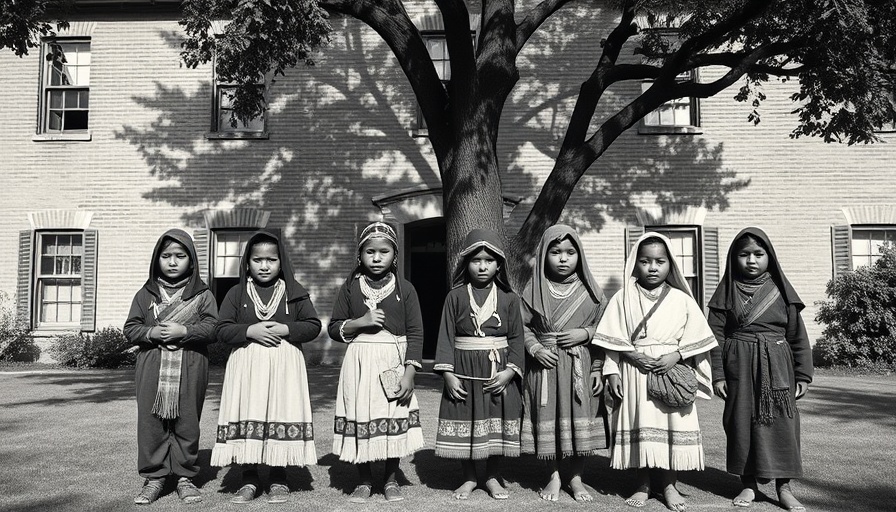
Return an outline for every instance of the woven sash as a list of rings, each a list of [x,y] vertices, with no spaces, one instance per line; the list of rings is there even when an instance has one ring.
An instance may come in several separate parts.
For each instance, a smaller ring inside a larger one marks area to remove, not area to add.
[[[491,363],[491,375],[487,378],[460,375],[456,375],[458,378],[470,380],[480,380],[487,381],[493,379],[497,373],[497,368],[498,364],[501,360],[500,349],[508,347],[507,336],[488,336],[484,337],[472,336],[459,336],[455,338],[455,349],[468,351],[477,350],[485,350],[489,351],[489,360]]]

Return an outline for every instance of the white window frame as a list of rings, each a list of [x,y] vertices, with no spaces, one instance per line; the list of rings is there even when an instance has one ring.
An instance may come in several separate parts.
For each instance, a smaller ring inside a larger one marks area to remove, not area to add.
[[[238,283],[240,276],[240,265],[247,242],[257,230],[253,229],[226,229],[214,229],[210,230],[209,251],[209,286],[213,293],[219,300],[223,300],[224,294],[218,285],[224,280],[233,280]],[[221,238],[236,238],[237,244],[235,248],[236,254],[229,250],[222,253],[222,244],[228,241]],[[235,273],[225,272],[226,268],[225,260],[232,258],[236,260]]]
[[[82,309],[84,298],[84,265],[84,234],[80,231],[49,230],[36,232],[33,272],[34,300],[33,322],[36,329],[47,330],[65,330],[80,329]],[[44,284],[50,281],[71,281],[69,299],[64,301],[58,299],[58,286],[56,300],[48,300],[44,297],[45,289]],[[71,251],[67,254],[62,253],[50,254],[44,254],[44,241],[50,237],[72,237],[69,247]],[[56,259],[70,257],[68,272],[56,273]],[[56,305],[56,320],[46,320],[44,307],[45,303],[51,303]],[[71,311],[68,321],[58,321],[59,304],[67,304]],[[54,262],[52,272],[45,272],[43,262],[48,257],[53,258]],[[80,256],[79,272],[73,272],[73,260],[75,256]],[[80,250],[77,255],[74,251],[74,237],[80,238]],[[75,285],[79,290],[77,300],[73,297]]]
[[[883,243],[891,242],[896,242],[896,225],[878,224],[858,224],[850,226],[850,264],[852,269],[855,270],[862,266],[870,266],[880,258],[879,249]],[[872,238],[872,234],[881,233],[884,239],[881,243],[876,243]],[[857,248],[863,249],[863,253],[857,254]],[[864,251],[865,242],[867,242],[867,252]],[[856,247],[859,243],[864,247]],[[858,262],[859,258],[864,261]]]
[[[84,37],[46,39],[42,41],[41,56],[40,90],[37,134],[33,140],[66,140],[87,141],[91,140],[90,123],[90,76],[92,64],[92,51],[90,38]],[[86,116],[85,127],[66,128],[66,117],[71,122],[72,115],[66,113],[81,113]],[[74,45],[77,51],[62,54],[62,58],[47,58],[56,51],[55,46]],[[62,77],[74,77],[74,83],[63,83]],[[60,113],[59,126],[53,126],[56,113]]]
[[[269,139],[268,126],[268,81],[266,77],[261,77],[257,84],[264,88],[264,96],[265,106],[263,112],[259,115],[261,127],[253,127],[248,125],[236,118],[237,126],[231,126],[230,121],[230,113],[232,109],[228,106],[229,98],[228,92],[236,89],[236,84],[219,81],[217,73],[217,57],[214,57],[212,68],[212,106],[210,131],[206,137],[210,139]],[[259,118],[255,118],[251,122],[257,122]]]
[[[671,100],[645,116],[639,121],[638,134],[701,134],[700,107],[699,97],[685,97]],[[698,82],[698,74],[696,70],[691,70],[679,74],[676,78],[677,83],[692,81]],[[686,108],[688,112],[688,120],[685,124],[677,121],[676,109]],[[644,80],[642,84],[642,93],[653,85],[653,80]]]
[[[692,235],[693,239],[693,255],[683,256],[678,254],[674,255],[681,265],[683,258],[693,258],[693,272],[687,272],[682,268],[684,276],[690,286],[695,299],[701,307],[704,303],[703,297],[704,293],[703,289],[705,280],[703,256],[703,240],[702,227],[693,225],[655,225],[653,226],[645,226],[645,231],[653,231],[663,235],[675,242],[676,237],[673,235],[683,233]]]

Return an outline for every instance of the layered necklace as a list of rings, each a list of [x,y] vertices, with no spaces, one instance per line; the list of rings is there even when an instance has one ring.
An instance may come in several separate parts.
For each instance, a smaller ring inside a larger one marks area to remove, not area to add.
[[[278,279],[274,286],[273,294],[268,302],[264,303],[257,291],[256,286],[250,278],[249,282],[249,286],[247,286],[249,298],[254,304],[256,316],[262,321],[270,320],[276,312],[277,308],[285,293],[286,287],[283,279]]]
[[[390,271],[384,278],[378,281],[373,281],[365,275],[361,275],[359,281],[361,291],[365,298],[363,303],[371,310],[375,310],[380,302],[381,302],[389,296],[395,291],[396,283],[396,279]]]
[[[556,283],[548,279],[547,281],[549,290],[552,297],[556,299],[567,299],[578,289],[580,282],[577,274],[573,274],[562,282]]]

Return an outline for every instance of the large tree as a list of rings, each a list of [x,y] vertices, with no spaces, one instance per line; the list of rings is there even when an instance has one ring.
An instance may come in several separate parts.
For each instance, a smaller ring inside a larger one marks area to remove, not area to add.
[[[667,101],[687,97],[708,98],[740,83],[737,99],[752,104],[751,120],[758,123],[763,81],[798,79],[798,91],[793,95],[795,127],[791,136],[819,136],[828,142],[865,143],[875,141],[874,129],[896,120],[892,99],[896,53],[896,1],[868,0],[549,0],[522,2],[510,0],[434,0],[443,19],[453,78],[446,89],[434,68],[421,35],[400,0],[185,0],[183,4],[183,60],[192,67],[216,55],[222,79],[240,84],[235,109],[239,116],[250,117],[262,108],[257,78],[268,71],[279,75],[301,62],[312,64],[317,49],[329,39],[328,13],[353,17],[375,30],[395,55],[412,88],[424,116],[443,185],[443,206],[447,225],[449,254],[456,254],[461,238],[472,227],[486,227],[501,232],[509,241],[514,269],[524,269],[543,230],[558,220],[572,192],[586,172],[601,173],[599,159],[620,135]],[[519,77],[518,58],[535,33],[558,11],[576,6],[580,9],[615,9],[617,22],[606,34],[592,60],[576,64],[592,70],[581,86],[553,168],[519,231],[506,234],[502,219],[501,163],[496,150],[502,110]],[[53,32],[47,12],[61,3],[50,0],[9,0],[0,7],[0,44],[24,55],[39,37]],[[622,82],[652,80],[654,84],[598,124],[594,116],[608,88]],[[712,66],[726,70],[710,81],[680,80],[682,74]],[[643,57],[637,64],[619,57],[626,44]],[[232,20],[221,34],[213,34],[214,19]],[[480,27],[470,27],[471,11],[480,14]],[[526,278],[526,270],[515,272],[517,280]],[[470,39],[474,28],[479,39]]]

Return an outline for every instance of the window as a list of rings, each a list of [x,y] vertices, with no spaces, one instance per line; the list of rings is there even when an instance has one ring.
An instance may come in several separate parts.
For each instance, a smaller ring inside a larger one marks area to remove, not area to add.
[[[698,303],[702,303],[701,291],[700,268],[699,232],[697,227],[679,228],[674,228],[667,226],[647,227],[647,231],[655,231],[669,238],[672,245],[671,249],[674,254],[687,281]]]
[[[38,253],[36,259],[36,309],[37,327],[54,326],[67,326],[81,324],[83,236],[79,233],[38,233]]]
[[[436,71],[444,87],[447,89],[451,78],[450,58],[448,53],[447,42],[445,35],[441,33],[424,34],[423,39]],[[420,136],[427,136],[428,132],[425,119],[422,112],[418,104],[416,117],[417,121],[415,135]]]
[[[89,40],[53,40],[45,42],[43,50],[45,57],[41,81],[42,86],[39,133],[50,134],[86,134],[89,127],[89,110],[91,55]]]
[[[896,226],[891,227],[879,226],[852,226],[851,245],[852,268],[855,269],[861,266],[870,266],[880,258],[880,249],[884,244],[888,242],[892,243],[896,242]]]
[[[213,81],[214,87],[213,117],[210,138],[267,138],[266,125],[266,110],[246,123],[233,116],[232,118],[234,94],[236,90],[236,85],[218,81],[217,70],[213,65],[214,73]],[[264,92],[266,88],[266,81],[262,79],[257,84]]]
[[[699,98],[688,97],[675,99],[665,103],[655,110],[646,115],[641,121],[638,133],[645,134],[692,133],[699,133],[700,120],[699,115]],[[696,71],[688,71],[677,76],[676,82],[697,81]],[[652,86],[653,81],[644,81],[642,85],[642,92]]]
[[[240,263],[247,243],[255,231],[247,231],[215,230],[214,235],[214,242],[212,254],[211,290],[220,303],[226,295],[227,291],[239,282],[240,274]]]

